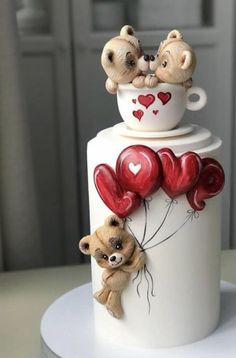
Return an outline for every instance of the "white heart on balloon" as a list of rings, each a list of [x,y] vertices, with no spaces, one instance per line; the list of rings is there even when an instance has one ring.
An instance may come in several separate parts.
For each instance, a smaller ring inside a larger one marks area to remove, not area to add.
[[[129,163],[129,170],[135,175],[137,175],[141,168],[141,164],[140,163],[135,165],[134,163]]]

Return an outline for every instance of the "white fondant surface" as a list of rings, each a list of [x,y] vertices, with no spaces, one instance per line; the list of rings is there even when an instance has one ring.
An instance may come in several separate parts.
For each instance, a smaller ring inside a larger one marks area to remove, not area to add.
[[[190,124],[182,126],[180,126],[172,130],[166,131],[161,131],[157,132],[151,131],[147,132],[141,131],[136,131],[129,128],[123,122],[117,124],[113,127],[115,132],[118,134],[129,137],[140,138],[162,138],[178,136],[187,134],[188,133],[192,132],[194,127]]]
[[[145,243],[160,225],[161,227],[156,236],[146,247],[152,246],[174,233],[173,237],[162,244],[147,251],[147,266],[152,276],[139,275],[135,282],[131,282],[122,294],[122,303],[125,313],[124,318],[118,321],[109,315],[104,307],[96,302],[94,303],[95,323],[96,335],[102,337],[110,337],[111,341],[119,342],[123,344],[150,348],[180,345],[196,341],[208,335],[217,326],[219,315],[219,290],[221,214],[219,196],[207,201],[206,208],[200,212],[199,218],[190,219],[182,226],[191,208],[184,195],[177,198],[177,202],[167,216],[162,226],[161,223],[167,212],[168,196],[160,189],[152,195],[147,214],[147,225]],[[193,125],[193,131],[183,136],[164,138],[130,138],[119,135],[111,127],[102,131],[88,145],[88,168],[91,232],[103,224],[106,217],[111,213],[101,199],[96,190],[93,180],[94,169],[98,164],[105,163],[115,168],[116,160],[121,151],[128,146],[135,144],[147,145],[156,151],[164,147],[169,147],[178,155],[190,150],[196,152],[202,156],[217,157],[221,143],[220,139],[212,136],[209,130]],[[130,227],[140,242],[143,238],[145,218],[143,205],[131,215]],[[102,271],[94,260],[92,260],[93,291],[95,292],[101,288],[101,277]],[[152,279],[154,287],[154,297],[152,293]],[[137,286],[140,294],[139,298],[137,291]],[[134,273],[132,279],[136,278]]]
[[[171,358],[175,357],[188,358],[203,358],[210,357],[219,358],[223,357],[232,358],[236,356],[236,347],[235,343],[236,331],[236,285],[225,282],[221,283],[221,315],[218,328],[208,337],[193,344],[179,347],[164,349],[146,349],[131,347],[123,347],[115,344],[115,339],[112,345],[105,338],[103,341],[95,338],[93,319],[93,311],[92,292],[91,283],[77,288],[67,293],[56,300],[47,310],[42,317],[41,326],[41,334],[43,349],[45,357],[80,358],[144,358]]]
[[[130,137],[122,135],[119,135],[113,127],[108,128],[101,131],[97,134],[97,136],[88,143],[88,147],[96,144],[101,151],[105,150],[109,150],[111,156],[113,156],[113,163],[116,159],[117,150],[121,149],[121,150],[130,145],[141,144],[151,147],[152,149],[156,151],[163,147],[167,147],[173,150],[177,155],[181,155],[183,152],[192,151],[205,156],[212,156],[216,155],[222,143],[220,139],[213,136],[209,130],[196,125],[192,125],[193,130],[185,135],[172,137],[171,135],[172,131],[168,131],[171,133],[167,137],[161,138],[145,138],[145,132],[141,132],[143,133],[142,137]],[[100,153],[101,152],[97,152],[97,158]]]

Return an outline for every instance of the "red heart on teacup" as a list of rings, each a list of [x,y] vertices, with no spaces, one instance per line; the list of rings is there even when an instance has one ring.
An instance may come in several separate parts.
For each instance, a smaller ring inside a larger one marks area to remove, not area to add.
[[[140,121],[144,114],[144,112],[143,111],[139,109],[140,110],[134,111],[132,113],[134,117],[135,117]]]
[[[125,191],[120,185],[113,169],[109,165],[105,164],[101,164],[95,167],[94,174],[94,182],[97,190],[101,198],[105,204],[109,209],[120,217],[124,218],[128,216],[135,210],[140,206],[141,200],[140,196],[133,192],[129,191]]]
[[[132,101],[135,105],[137,101],[136,99],[132,99]]]
[[[154,110],[152,111],[154,115],[158,115],[156,114],[160,111],[158,110]]]
[[[168,196],[173,199],[178,196],[187,192],[192,189],[197,182],[202,168],[202,164],[201,159],[196,153],[192,152],[187,152],[180,156],[181,157],[176,157],[172,150],[168,148],[163,148],[157,152],[160,158],[162,164],[163,174],[163,181],[161,186]]]
[[[138,98],[138,102],[142,105],[147,109],[155,100],[155,98],[152,94],[148,94],[146,95],[139,95]]]
[[[157,95],[157,96],[161,101],[164,106],[166,104],[170,101],[171,97],[171,93],[169,92],[159,92]]]

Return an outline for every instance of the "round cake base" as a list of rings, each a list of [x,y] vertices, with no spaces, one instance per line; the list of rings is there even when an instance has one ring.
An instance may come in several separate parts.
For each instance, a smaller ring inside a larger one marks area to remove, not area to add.
[[[116,358],[140,358],[145,356],[145,358],[164,358],[179,357],[183,358],[215,357],[220,357],[227,356],[227,358],[236,357],[236,347],[235,343],[236,331],[236,285],[225,282],[221,282],[221,317],[219,326],[211,335],[204,339],[193,344],[173,348],[163,349],[140,349],[142,348],[116,346],[114,336],[114,342],[111,346],[108,342],[97,341],[94,333],[93,314],[92,289],[91,284],[83,285],[65,294],[52,303],[42,317],[41,326],[42,352],[42,357],[47,358],[61,357],[64,358],[105,358],[109,357]]]

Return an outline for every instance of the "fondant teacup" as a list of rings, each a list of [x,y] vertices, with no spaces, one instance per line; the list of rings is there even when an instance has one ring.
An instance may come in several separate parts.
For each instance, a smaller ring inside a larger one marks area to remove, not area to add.
[[[137,131],[166,131],[175,128],[181,120],[186,108],[192,111],[196,111],[199,110],[205,106],[207,102],[207,96],[205,91],[199,87],[193,87],[186,89],[181,85],[165,83],[160,83],[154,88],[136,88],[130,84],[119,85],[117,97],[119,111],[124,121],[128,127]],[[191,101],[189,97],[195,93],[199,98],[195,101]]]

